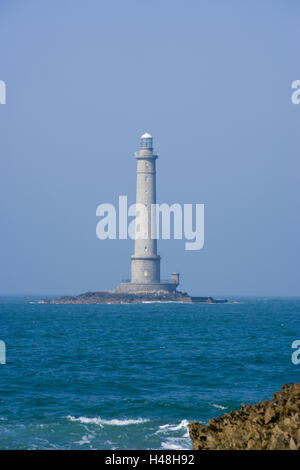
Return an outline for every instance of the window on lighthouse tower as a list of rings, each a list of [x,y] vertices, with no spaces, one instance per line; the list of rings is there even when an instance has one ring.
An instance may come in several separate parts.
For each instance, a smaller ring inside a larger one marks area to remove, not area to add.
[[[143,135],[141,139],[141,143],[140,144],[141,148],[147,148],[152,149],[153,142],[152,137],[148,134],[147,133]]]

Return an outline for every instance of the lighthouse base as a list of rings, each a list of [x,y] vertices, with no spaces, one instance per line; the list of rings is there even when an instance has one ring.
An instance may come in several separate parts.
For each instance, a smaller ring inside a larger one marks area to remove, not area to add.
[[[163,294],[168,293],[172,293],[176,292],[177,284],[172,282],[168,283],[156,283],[152,284],[148,283],[141,283],[123,282],[113,291],[116,293],[133,294],[148,293]]]

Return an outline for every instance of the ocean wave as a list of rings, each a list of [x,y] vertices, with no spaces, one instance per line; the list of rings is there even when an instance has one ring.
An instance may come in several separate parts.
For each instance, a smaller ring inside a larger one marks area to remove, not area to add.
[[[172,450],[191,450],[191,442],[189,434],[188,427],[189,421],[184,419],[177,424],[166,424],[159,426],[159,429],[154,433],[157,435],[162,434],[163,439],[161,443],[161,449]]]
[[[188,429],[188,426],[189,422],[185,419],[184,419],[177,425],[171,424],[167,424],[159,426],[159,429],[155,432],[158,433],[166,433],[176,431],[183,429]]]
[[[176,304],[180,303],[180,304],[184,303],[188,303],[184,301],[165,301],[153,300],[151,301],[141,301],[142,304],[171,304],[176,303]]]
[[[209,404],[215,408],[223,410],[227,409],[228,408],[222,405],[220,405],[213,403],[211,403]]]
[[[170,438],[163,442],[161,444],[161,450],[191,450],[191,446],[189,446],[187,442],[181,442],[184,440],[175,438]]]
[[[83,424],[95,424],[101,427],[105,425],[120,426],[126,426],[128,425],[144,423],[149,421],[150,420],[141,418],[135,419],[110,419],[112,420],[103,419],[99,417],[90,418],[82,416],[82,417],[77,418],[70,415],[66,418],[73,422],[79,422]]]
[[[80,446],[90,444],[92,439],[96,436],[89,434],[87,435],[83,435],[80,441],[75,442],[78,443]]]

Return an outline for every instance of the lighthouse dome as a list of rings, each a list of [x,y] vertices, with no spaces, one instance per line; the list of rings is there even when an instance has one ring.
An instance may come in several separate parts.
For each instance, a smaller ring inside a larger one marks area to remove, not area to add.
[[[152,136],[148,133],[146,131],[141,137],[140,147],[142,148],[146,148],[151,149],[153,148],[153,140]]]

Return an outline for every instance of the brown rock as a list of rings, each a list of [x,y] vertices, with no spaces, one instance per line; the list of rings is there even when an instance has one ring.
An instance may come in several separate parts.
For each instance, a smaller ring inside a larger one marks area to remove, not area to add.
[[[275,394],[273,399],[253,405],[242,405],[240,410],[210,420],[206,427],[201,424],[196,422],[188,424],[194,450],[213,450],[230,449],[241,450],[245,449],[250,450],[300,450],[300,384],[295,384],[283,385],[281,391]]]

